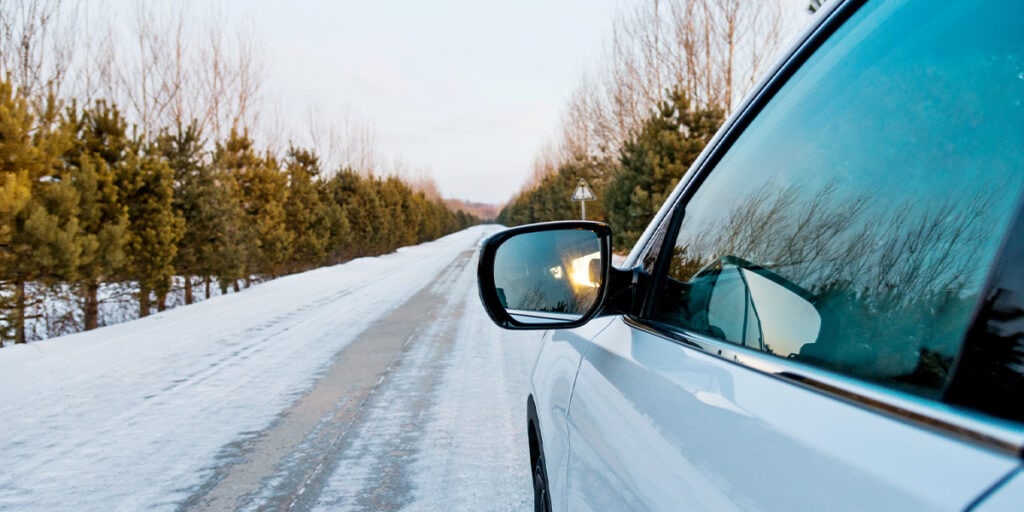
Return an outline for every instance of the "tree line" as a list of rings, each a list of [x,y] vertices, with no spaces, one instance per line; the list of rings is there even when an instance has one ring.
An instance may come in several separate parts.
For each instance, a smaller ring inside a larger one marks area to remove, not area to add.
[[[686,171],[722,123],[723,111],[715,108],[693,108],[687,95],[679,90],[674,90],[657,107],[634,134],[624,142],[616,158],[602,158],[594,156],[577,156],[560,164],[553,173],[546,175],[535,185],[519,193],[500,213],[496,221],[508,225],[578,218],[580,205],[569,200],[580,178],[587,181],[599,199],[587,205],[587,219],[606,222],[612,227],[614,248],[620,251],[628,250],[636,241]]]
[[[0,344],[27,341],[33,334],[26,329],[49,299],[73,296],[80,311],[63,331],[95,328],[104,322],[105,291],[116,288],[132,293],[139,317],[167,307],[168,301],[190,303],[213,292],[235,290],[258,280],[374,254],[438,237],[479,221],[473,215],[446,207],[428,173],[410,174],[401,168],[381,169],[370,129],[317,117],[312,105],[306,134],[296,132],[267,101],[262,37],[249,25],[210,4],[181,1],[141,1],[113,6],[74,0],[0,0]]]
[[[509,225],[580,217],[579,204],[569,200],[579,179],[586,179],[599,200],[587,204],[587,219],[605,221],[613,227],[616,250],[629,249],[746,90],[760,77],[778,48],[784,28],[782,6],[776,1],[745,2],[740,0],[644,0],[621,12],[614,22],[604,58],[595,71],[584,76],[565,106],[559,139],[544,146],[534,161],[533,177],[499,214],[498,222]]]
[[[442,236],[478,222],[471,214],[451,211],[439,198],[426,196],[395,176],[378,176],[347,167],[326,174],[314,149],[291,146],[283,157],[258,149],[246,131],[233,130],[222,140],[206,141],[196,122],[164,128],[148,139],[128,123],[115,104],[99,99],[87,105],[61,101],[52,95],[28,97],[7,79],[0,80],[0,326],[0,341],[26,342],[28,313],[40,298],[31,295],[39,286],[69,286],[80,298],[84,330],[99,327],[99,288],[105,283],[130,282],[137,286],[138,315],[165,308],[174,275],[185,278],[185,303],[195,301],[194,287],[209,298],[212,286],[237,290],[255,278],[271,278],[367,255],[375,255]]]

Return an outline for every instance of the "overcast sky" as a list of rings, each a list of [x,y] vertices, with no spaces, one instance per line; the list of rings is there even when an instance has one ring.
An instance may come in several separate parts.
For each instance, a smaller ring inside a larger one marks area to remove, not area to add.
[[[267,91],[279,112],[291,125],[290,131],[304,131],[311,107],[322,121],[341,125],[343,121],[371,127],[380,156],[414,170],[429,168],[443,196],[490,203],[505,203],[529,177],[532,159],[545,141],[555,138],[564,103],[588,67],[596,67],[621,0],[519,0],[501,3],[461,0],[367,0],[313,1],[233,0],[228,4],[246,14],[265,43],[268,72]],[[806,0],[785,0],[790,9],[797,12]]]

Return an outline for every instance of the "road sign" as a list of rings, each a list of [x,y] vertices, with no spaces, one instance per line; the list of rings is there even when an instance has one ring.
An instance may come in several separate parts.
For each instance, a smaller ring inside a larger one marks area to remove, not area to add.
[[[597,199],[584,179],[580,179],[577,186],[574,191],[572,198],[573,201],[589,201]]]
[[[571,199],[573,201],[579,201],[581,204],[581,218],[586,221],[585,201],[591,201],[596,199],[596,197],[584,179],[580,178]]]

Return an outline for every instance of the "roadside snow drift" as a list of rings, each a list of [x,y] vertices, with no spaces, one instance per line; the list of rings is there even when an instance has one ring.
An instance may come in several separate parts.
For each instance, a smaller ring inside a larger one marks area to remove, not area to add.
[[[347,462],[335,468],[317,501],[320,507],[358,509],[359,498],[379,467],[394,466],[386,441],[396,433],[387,413],[400,414],[417,386],[403,386],[404,371],[436,372],[427,397],[419,401],[421,423],[402,471],[409,474],[394,504],[413,509],[450,508],[529,509],[531,494],[523,415],[528,374],[538,336],[503,332],[491,324],[477,302],[475,288],[475,248],[482,237],[498,228],[484,225],[382,257],[361,259],[261,284],[248,290],[98,330],[0,350],[0,465],[0,510],[176,510],[238,451],[230,448],[257,436],[317,382],[341,350],[360,336],[373,336],[366,329],[432,283],[461,254],[474,251],[450,282],[447,301],[462,312],[443,327],[423,326],[423,342],[411,338],[403,358],[361,416],[351,453],[337,456]],[[430,355],[421,352],[441,331],[457,335]],[[258,494],[247,502],[253,509],[260,506]]]

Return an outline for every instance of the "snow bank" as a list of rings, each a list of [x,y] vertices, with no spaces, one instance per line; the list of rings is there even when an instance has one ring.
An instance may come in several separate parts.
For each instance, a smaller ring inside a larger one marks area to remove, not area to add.
[[[497,228],[483,225],[381,257],[365,258],[264,283],[238,294],[226,295],[145,318],[92,331],[0,350],[0,418],[4,418],[0,449],[4,470],[0,475],[0,510],[171,510],[211,473],[225,447],[267,427],[277,414],[312,385],[334,355],[376,319],[418,291],[461,252],[474,249],[481,238]]]

